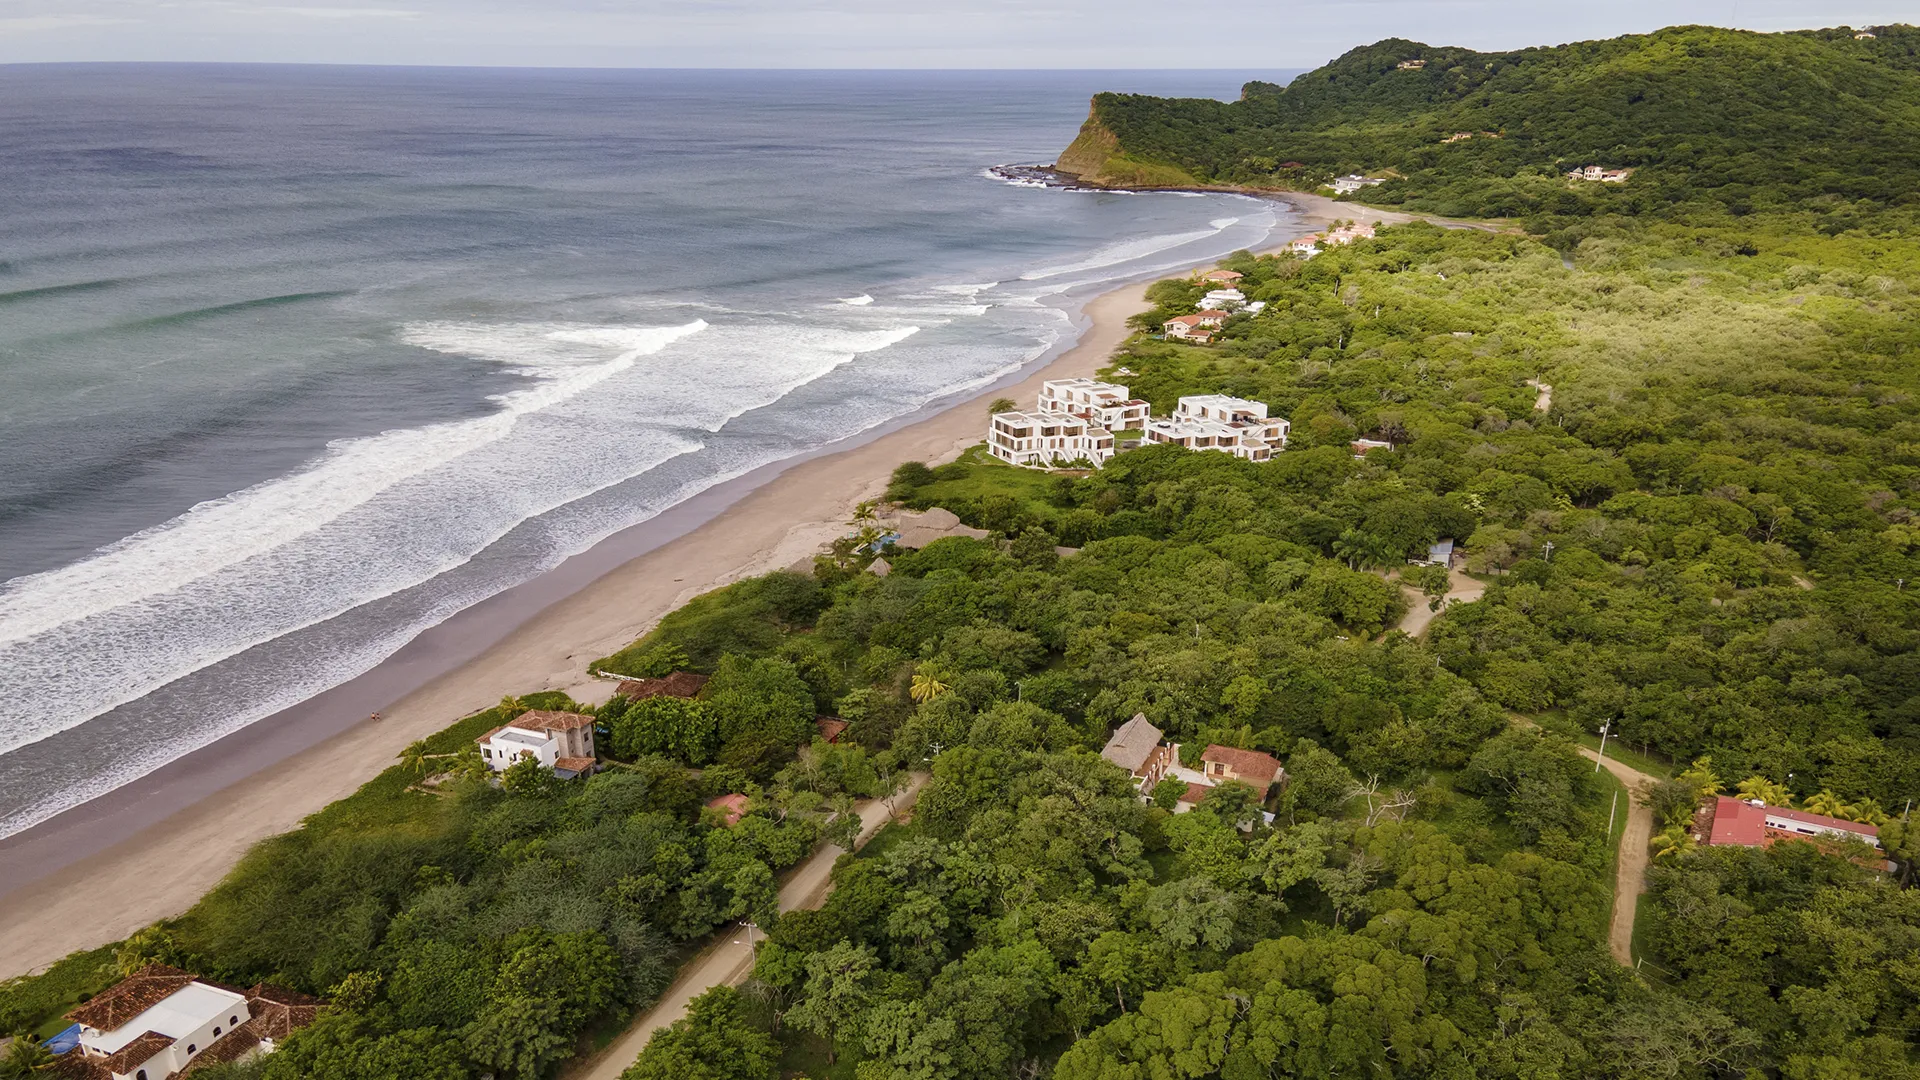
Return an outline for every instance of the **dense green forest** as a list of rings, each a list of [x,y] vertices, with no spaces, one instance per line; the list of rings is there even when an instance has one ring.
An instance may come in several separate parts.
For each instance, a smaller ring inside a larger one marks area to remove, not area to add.
[[[1483,53],[1392,39],[1357,49],[1285,86],[1251,82],[1236,103],[1101,93],[1080,139],[1061,159],[1061,168],[1104,182],[1170,185],[1223,184],[1307,188],[1355,170],[1391,180],[1361,196],[1367,202],[1470,217],[1577,217],[1608,213],[1669,216],[1696,222],[1791,210],[1837,233],[1867,217],[1909,229],[1920,183],[1920,29],[1891,25],[1860,41],[1847,29],[1768,34],[1697,27],[1508,53]],[[1626,184],[1572,183],[1563,173],[1589,165],[1636,170]]]

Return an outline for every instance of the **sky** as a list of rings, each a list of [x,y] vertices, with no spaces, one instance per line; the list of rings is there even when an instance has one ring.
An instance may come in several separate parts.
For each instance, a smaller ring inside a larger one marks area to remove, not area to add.
[[[1255,0],[1198,4],[1159,0],[0,0],[0,63],[72,61],[178,61],[573,67],[1267,69],[1314,68],[1352,47],[1389,36],[1490,50],[1608,37],[1690,22],[1764,30],[1920,21],[1916,0],[1609,0]]]

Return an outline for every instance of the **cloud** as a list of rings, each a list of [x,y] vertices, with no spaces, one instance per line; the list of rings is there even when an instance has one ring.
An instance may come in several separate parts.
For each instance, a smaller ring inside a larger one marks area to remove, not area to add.
[[[259,14],[285,14],[309,18],[332,19],[359,19],[414,18],[419,16],[420,12],[412,10],[376,8],[290,7],[256,8]]]
[[[0,33],[44,31],[123,24],[134,20],[83,14],[73,15],[50,15],[0,17]]]

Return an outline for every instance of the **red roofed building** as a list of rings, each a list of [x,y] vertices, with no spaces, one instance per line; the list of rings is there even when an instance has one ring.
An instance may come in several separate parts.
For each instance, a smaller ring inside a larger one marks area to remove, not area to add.
[[[492,730],[477,739],[484,760],[494,772],[503,772],[522,758],[533,757],[565,779],[592,772],[595,765],[593,734],[594,719],[591,715],[545,710],[534,710],[522,714],[507,724]]]
[[[1783,840],[1836,841],[1854,840],[1878,847],[1878,831],[1876,826],[1788,808],[1763,805],[1721,795],[1708,807],[1704,808],[1695,828],[1696,841],[1710,845],[1767,846]]]
[[[619,696],[637,700],[661,696],[688,699],[695,698],[709,680],[708,676],[692,672],[678,671],[664,677],[621,681],[615,692]]]
[[[276,1041],[313,1022],[324,1003],[317,999],[262,983],[243,992],[197,979],[180,970],[150,964],[67,1014],[80,1028],[78,1047],[56,1058],[51,1074],[81,1080],[153,1080],[193,1074],[204,1066],[235,1061],[274,1049]]]
[[[817,716],[815,723],[819,737],[830,744],[837,743],[845,731],[850,726],[848,721],[835,717]]]
[[[1263,799],[1273,784],[1285,776],[1280,761],[1266,753],[1223,746],[1215,744],[1208,747],[1202,754],[1203,774],[1213,786],[1231,780],[1242,782],[1254,788]]]
[[[735,793],[717,797],[706,802],[705,806],[719,813],[725,826],[730,828],[738,823],[749,812],[749,801],[747,795]]]

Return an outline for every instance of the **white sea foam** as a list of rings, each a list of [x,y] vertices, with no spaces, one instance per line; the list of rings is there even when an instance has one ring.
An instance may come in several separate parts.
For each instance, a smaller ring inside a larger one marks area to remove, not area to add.
[[[861,330],[788,324],[677,327],[671,336],[626,328],[436,323],[411,326],[404,336],[417,345],[498,361],[538,382],[500,398],[502,410],[488,418],[373,437],[375,441],[425,433],[453,441],[460,448],[360,485],[310,480],[357,458],[338,448],[318,465],[279,482],[309,496],[337,498],[277,533],[234,510],[224,510],[228,523],[252,539],[251,550],[194,564],[168,545],[173,535],[195,536],[188,526],[155,530],[117,549],[137,553],[116,564],[93,561],[91,607],[62,620],[40,612],[48,582],[25,579],[9,592],[18,626],[34,615],[47,625],[0,643],[0,749],[12,748],[75,725],[190,672],[446,573],[527,521],[700,449],[712,432],[867,354],[907,340],[919,327]],[[301,508],[264,484],[223,502],[272,516]],[[145,567],[174,576],[165,589],[116,576]],[[705,329],[697,363],[667,345]],[[73,665],[74,656],[113,656],[113,665]],[[456,439],[465,425],[481,429],[491,437]],[[503,433],[481,426],[510,413]],[[417,440],[399,444],[404,451],[429,451]]]
[[[1216,230],[1223,230],[1234,225],[1239,223],[1242,219],[1238,217],[1230,217],[1226,218],[1213,219],[1208,223]]]
[[[1108,245],[1073,263],[1031,271],[1021,275],[1022,280],[1035,281],[1113,267],[1149,257],[1160,252],[1206,239],[1217,234],[1222,229],[1217,228],[1210,231],[1199,231],[1165,235]]]
[[[495,397],[501,408],[488,416],[336,442],[317,463],[299,472],[197,505],[179,517],[124,539],[83,561],[55,570],[19,578],[0,586],[0,644],[20,640],[175,589],[308,534],[404,480],[434,469],[506,436],[524,415],[563,402],[625,369],[641,357],[706,328],[704,321],[678,327],[622,329],[609,343],[617,355],[528,367],[513,359],[522,373],[543,378],[536,386]],[[436,347],[459,332],[438,323],[418,328],[413,343]]]
[[[870,295],[864,294],[855,297],[839,299],[839,302],[850,306],[864,306],[873,304],[876,300]]]

